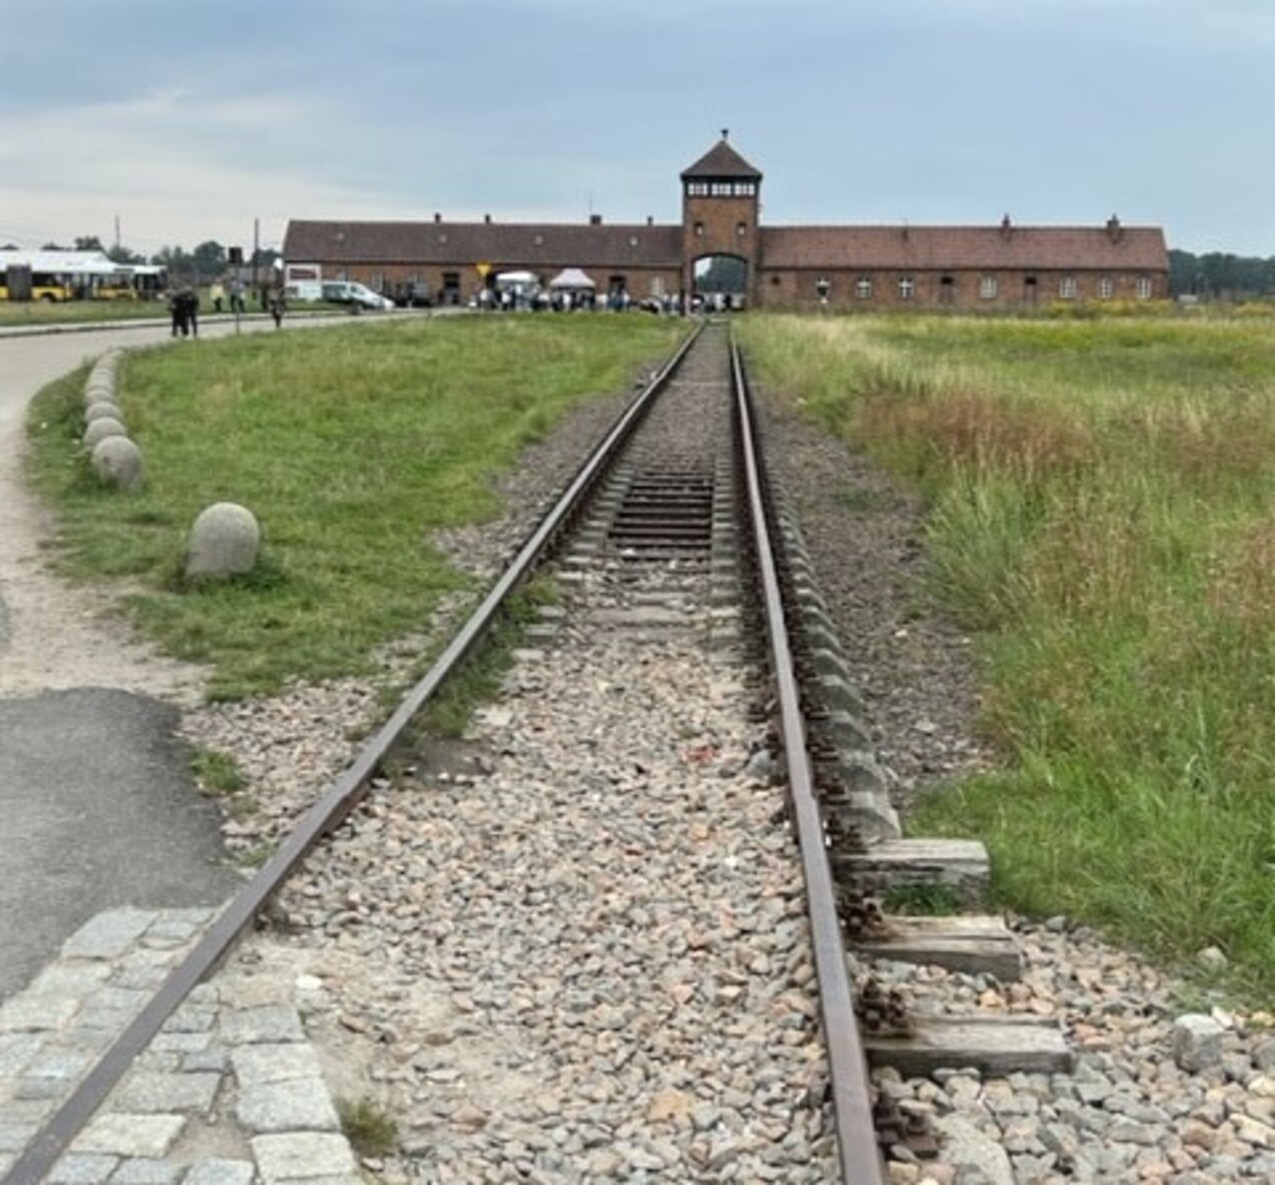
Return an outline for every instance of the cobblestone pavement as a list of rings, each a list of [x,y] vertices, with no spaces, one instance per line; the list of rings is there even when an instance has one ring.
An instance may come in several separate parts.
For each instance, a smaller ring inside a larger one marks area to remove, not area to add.
[[[362,1182],[319,1064],[286,984],[230,971],[197,988],[141,1056],[45,1180],[52,1185],[247,1185],[251,1182],[338,1185]],[[0,1173],[8,1173],[51,1115],[67,1099],[98,1056],[129,1023],[214,916],[211,910],[144,910],[124,908],[97,915],[66,942],[59,955],[26,990],[0,1005]]]

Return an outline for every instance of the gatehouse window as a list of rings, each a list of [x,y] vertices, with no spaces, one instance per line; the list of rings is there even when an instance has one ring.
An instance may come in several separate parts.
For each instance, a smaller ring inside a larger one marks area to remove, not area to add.
[[[736,230],[737,236],[741,238],[746,236],[747,230],[747,224],[741,221],[737,223]]]
[[[987,300],[996,299],[998,295],[998,282],[997,277],[990,275],[983,275],[980,280],[980,297]]]
[[[1136,279],[1135,286],[1135,294],[1138,299],[1150,299],[1152,295],[1152,283],[1150,278],[1145,276],[1140,276]]]
[[[1105,276],[1098,279],[1097,294],[1100,299],[1109,299],[1113,296],[1114,288],[1113,280],[1109,277]]]
[[[915,291],[915,285],[913,277],[909,276],[903,276],[899,278],[898,285],[899,298],[902,300],[910,300],[914,297]]]
[[[701,181],[690,181],[687,186],[687,194],[690,196],[707,196],[709,192],[709,188],[707,182]]]
[[[701,220],[694,223],[694,235],[703,237],[704,232],[704,224]]]
[[[1059,291],[1060,298],[1065,299],[1074,299],[1076,296],[1076,280],[1074,276],[1064,276],[1060,278]]]
[[[872,281],[870,277],[865,276],[861,276],[856,279],[855,286],[856,298],[860,300],[869,300],[872,296]]]

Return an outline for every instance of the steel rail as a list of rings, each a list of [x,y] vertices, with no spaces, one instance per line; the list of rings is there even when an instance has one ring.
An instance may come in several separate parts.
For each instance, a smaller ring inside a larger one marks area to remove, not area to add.
[[[341,822],[363,796],[365,787],[404,730],[496,620],[506,598],[531,573],[646,414],[703,329],[701,321],[625,410],[493,587],[426,674],[406,695],[397,709],[320,799],[305,813],[268,862],[232,898],[190,953],[175,967],[153,997],[102,1056],[59,1109],[52,1114],[3,1178],[3,1185],[38,1185],[96,1111],[128,1068],[194,988],[224,959],[234,942],[318,839]]]
[[[866,1062],[854,1012],[852,991],[820,810],[815,794],[804,724],[775,563],[747,382],[738,348],[732,343],[731,360],[748,498],[769,639],[773,678],[777,687],[792,809],[802,858],[824,1037],[827,1046],[833,1111],[843,1185],[883,1185],[885,1178],[872,1118],[872,1101]]]

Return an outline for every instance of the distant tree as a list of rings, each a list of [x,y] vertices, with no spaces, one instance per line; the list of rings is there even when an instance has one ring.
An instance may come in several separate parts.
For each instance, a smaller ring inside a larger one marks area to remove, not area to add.
[[[1211,252],[1199,255],[1179,250],[1170,250],[1170,294],[1177,296],[1189,294],[1205,299],[1240,300],[1275,293],[1275,258],[1243,257],[1230,253]]]
[[[698,291],[706,293],[743,293],[746,289],[747,266],[744,260],[733,256],[717,255],[709,258],[707,268],[696,268],[695,283]]]
[[[114,262],[126,264],[143,264],[147,262],[144,255],[133,251],[126,247],[119,245],[106,251],[107,256]]]
[[[215,241],[210,240],[199,244],[192,253],[196,273],[201,281],[209,281],[219,275],[226,269],[227,255],[225,248]]]
[[[99,237],[95,236],[80,236],[75,238],[74,243],[74,250],[81,251],[104,251],[103,245]]]
[[[196,265],[192,255],[179,246],[165,246],[150,259],[152,264],[164,267],[173,283],[197,283],[198,277]]]
[[[73,249],[52,241],[43,244],[40,249],[46,251],[65,251]]]

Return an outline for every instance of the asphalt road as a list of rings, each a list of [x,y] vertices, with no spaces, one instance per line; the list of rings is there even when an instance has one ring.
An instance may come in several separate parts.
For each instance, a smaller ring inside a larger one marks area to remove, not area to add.
[[[103,909],[125,905],[152,908],[221,904],[243,881],[225,862],[215,809],[195,792],[184,745],[174,735],[179,710],[159,700],[117,687],[57,687],[31,694],[5,696],[3,670],[21,612],[17,597],[6,598],[6,581],[0,569],[0,1001],[24,987],[84,922]],[[164,341],[170,332],[166,324],[102,331],[15,336],[0,329],[0,544],[7,529],[12,540],[31,517],[31,497],[21,484],[24,412],[29,399],[45,384],[110,348]],[[234,333],[234,323],[200,322],[202,339]],[[275,330],[268,318],[243,322],[245,331]]]

